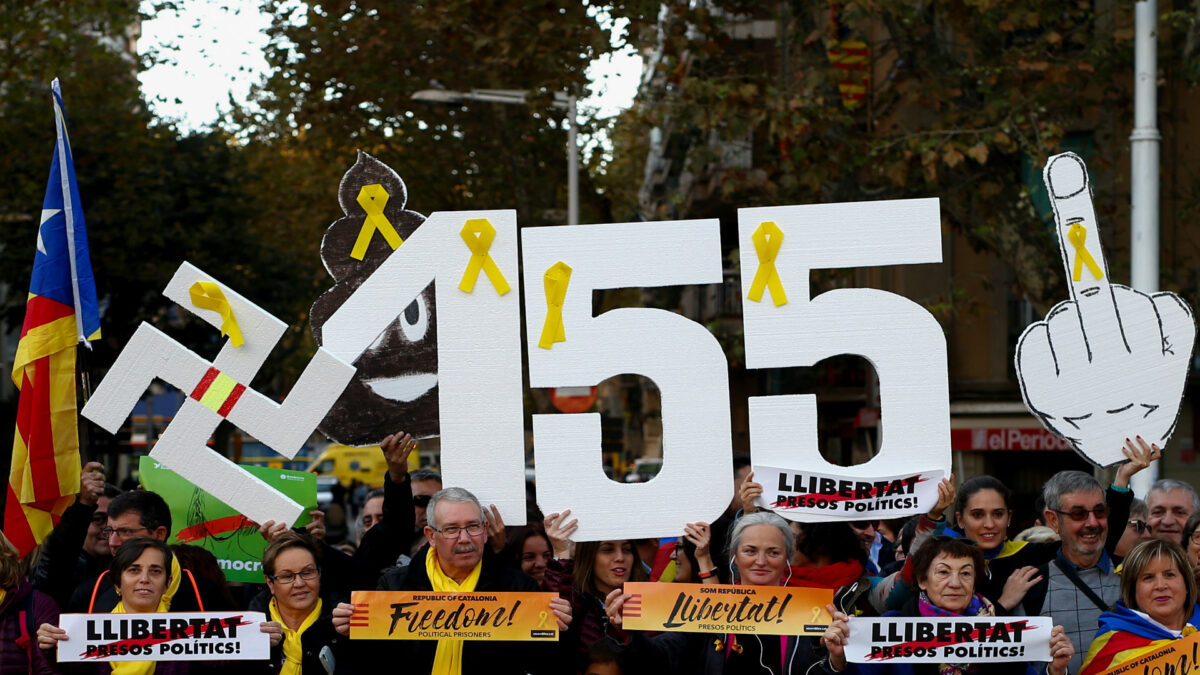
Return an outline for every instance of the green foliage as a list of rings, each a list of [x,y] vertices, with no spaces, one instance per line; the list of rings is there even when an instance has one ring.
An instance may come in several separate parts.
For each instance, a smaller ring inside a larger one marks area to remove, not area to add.
[[[1022,157],[1038,166],[1057,151],[1067,130],[1093,130],[1102,149],[1127,113],[1126,80],[1131,52],[1130,8],[1116,2],[1112,14],[1097,14],[1091,2],[988,1],[915,3],[899,0],[853,0],[836,2],[837,24],[830,24],[831,4],[791,4],[772,49],[730,37],[731,14],[671,2],[662,30],[663,56],[657,63],[659,87],[642,95],[638,125],[662,127],[669,158],[696,176],[693,187],[716,177],[719,188],[709,192],[668,190],[642,210],[670,205],[678,215],[705,216],[732,202],[740,206],[939,196],[945,219],[979,248],[990,250],[1012,267],[1026,296],[1043,311],[1066,294],[1055,243],[1037,221],[1020,175]],[[864,101],[854,109],[844,105],[837,83],[847,75],[831,65],[828,49],[847,39],[869,43],[872,78]],[[753,138],[753,167],[723,167],[722,143]],[[1111,196],[1097,195],[1102,219],[1116,208]],[[717,7],[736,12],[738,3],[716,2]],[[1095,163],[1102,168],[1113,156],[1101,153]]]

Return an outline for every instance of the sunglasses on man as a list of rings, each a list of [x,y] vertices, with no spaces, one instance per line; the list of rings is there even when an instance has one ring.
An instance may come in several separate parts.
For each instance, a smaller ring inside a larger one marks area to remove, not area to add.
[[[1104,519],[1109,515],[1110,511],[1108,505],[1100,504],[1089,510],[1079,506],[1073,508],[1068,511],[1064,511],[1053,509],[1054,512],[1065,516],[1074,521],[1079,522],[1085,521],[1090,514],[1094,514],[1097,519]]]

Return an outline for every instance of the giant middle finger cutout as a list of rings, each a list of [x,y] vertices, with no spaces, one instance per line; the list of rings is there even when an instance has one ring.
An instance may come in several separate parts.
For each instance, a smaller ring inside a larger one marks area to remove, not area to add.
[[[1018,341],[1015,363],[1025,403],[1047,428],[1069,441],[1078,452],[1102,468],[1126,461],[1122,448],[1125,439],[1137,435],[1162,446],[1175,428],[1196,328],[1189,306],[1173,293],[1147,294],[1110,281],[1100,238],[1086,166],[1079,156],[1066,152],[1049,159],[1043,174],[1054,211],[1059,241],[1071,297],[1049,310],[1045,320],[1029,325]]]

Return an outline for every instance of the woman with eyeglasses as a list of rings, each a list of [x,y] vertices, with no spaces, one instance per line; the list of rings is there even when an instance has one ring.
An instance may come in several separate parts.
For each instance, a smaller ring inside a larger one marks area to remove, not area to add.
[[[1123,529],[1123,533],[1114,550],[1115,555],[1122,558],[1128,554],[1138,543],[1153,536],[1153,528],[1148,524],[1149,510],[1146,502],[1135,497],[1131,503],[1129,516]],[[1110,526],[1116,527],[1120,523],[1112,522]]]
[[[937,536],[922,546],[912,557],[915,577],[921,593],[901,610],[888,612],[883,616],[912,617],[990,617],[999,613],[993,603],[976,591],[976,583],[985,565],[983,553],[975,543],[965,539]],[[1014,662],[982,664],[951,662],[936,664],[915,664],[847,663],[845,656],[845,646],[852,632],[856,629],[854,619],[830,606],[833,621],[821,639],[829,654],[826,670],[834,672],[859,673],[866,675],[983,675],[1021,673],[1033,674],[1041,671],[1035,664]],[[1044,671],[1049,675],[1066,675],[1068,664],[1075,650],[1061,625],[1051,630],[1050,651],[1052,659]]]
[[[332,610],[342,598],[323,598],[320,565],[321,549],[309,536],[289,530],[274,537],[264,552],[262,562],[269,596],[262,594],[251,603],[250,610],[266,612],[271,620],[264,624],[264,630],[272,635],[272,664],[274,672],[280,675],[319,675],[327,672],[321,661],[321,651],[328,647],[334,661],[328,665],[331,671],[342,656],[338,645],[343,638],[333,629]]]
[[[1096,675],[1126,663],[1134,662],[1144,655],[1200,630],[1200,612],[1197,607],[1198,586],[1186,553],[1177,543],[1163,539],[1149,539],[1137,545],[1125,559],[1121,579],[1121,598],[1112,610],[1101,615],[1098,630],[1084,660],[1080,675]]]
[[[169,610],[172,598],[181,587],[182,575],[172,571],[178,569],[171,550],[164,542],[151,538],[126,539],[115,553],[106,576],[114,587],[118,601],[110,613],[123,614],[140,614],[165,612]],[[83,672],[98,675],[183,675],[214,671],[219,667],[215,662],[195,661],[121,661],[84,664],[73,664],[69,667],[72,672]],[[56,647],[58,642],[68,638],[66,631],[50,623],[43,623],[37,630],[38,647],[48,652]]]
[[[604,598],[615,589],[620,589],[626,581],[646,581],[648,575],[631,540],[613,540],[573,543],[568,539],[578,528],[578,520],[569,518],[570,510],[547,515],[544,522],[547,535],[552,544],[554,558],[547,564],[546,585],[548,590],[560,593],[571,605],[573,619],[568,630],[559,637],[564,651],[572,660],[572,672],[585,667],[589,649],[593,644],[604,638],[605,619]]]

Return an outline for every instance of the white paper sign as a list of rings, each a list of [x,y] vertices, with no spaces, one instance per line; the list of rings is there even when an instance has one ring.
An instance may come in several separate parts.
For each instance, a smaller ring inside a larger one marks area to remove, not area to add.
[[[267,619],[262,612],[207,612],[199,613],[106,614],[62,614],[59,626],[68,634],[68,639],[58,643],[58,662],[139,661],[265,660],[270,658],[269,635],[261,631],[259,624]]]
[[[1048,617],[981,617],[855,618],[848,619],[849,634],[845,650],[846,661],[857,663],[963,663],[1050,662],[1050,643],[1053,620]]]
[[[815,472],[754,465],[754,479],[763,486],[763,494],[755,501],[758,505],[791,520],[806,521],[813,515],[826,516],[839,515],[848,520],[891,518],[929,512],[938,499],[937,485],[946,473],[939,469],[875,478],[853,478]]]
[[[1146,294],[1110,281],[1084,160],[1069,152],[1051,157],[1043,172],[1054,213],[1071,299],[1055,304],[1044,320],[1031,324],[1019,338],[1014,361],[1026,405],[1046,427],[1071,443],[1078,452],[1098,466],[1106,467],[1125,461],[1122,449],[1125,439],[1137,436],[1163,447],[1175,429],[1195,337],[1195,324],[1190,307],[1175,293]]]

